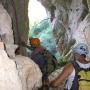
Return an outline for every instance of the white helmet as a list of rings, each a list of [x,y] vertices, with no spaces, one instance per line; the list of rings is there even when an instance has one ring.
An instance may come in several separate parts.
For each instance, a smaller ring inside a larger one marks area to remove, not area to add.
[[[87,45],[83,43],[80,43],[76,45],[73,50],[73,53],[77,53],[81,55],[84,54],[86,57],[89,53],[88,46]]]

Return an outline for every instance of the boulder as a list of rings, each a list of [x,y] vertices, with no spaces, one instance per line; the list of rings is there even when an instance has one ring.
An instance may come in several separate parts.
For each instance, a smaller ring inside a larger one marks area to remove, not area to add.
[[[21,80],[23,89],[21,90],[36,90],[40,87],[42,86],[42,74],[37,64],[36,64],[29,58],[24,56],[18,55],[17,55],[14,60],[16,63],[19,74],[19,76]]]
[[[18,75],[18,71],[17,71],[15,62],[12,60],[8,58],[7,54],[4,49],[1,49],[0,47],[0,90],[22,90],[22,86],[21,81]]]
[[[5,44],[7,53],[9,57],[14,58],[15,56],[15,51],[17,46],[15,44],[14,46],[13,32],[12,27],[12,23],[11,18],[8,13],[4,8],[2,4],[0,4],[0,37],[4,43]]]

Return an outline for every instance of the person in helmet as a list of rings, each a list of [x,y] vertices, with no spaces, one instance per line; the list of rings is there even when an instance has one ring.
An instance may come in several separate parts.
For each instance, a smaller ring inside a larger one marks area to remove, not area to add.
[[[77,44],[72,50],[73,56],[73,61],[72,61],[69,63],[65,65],[63,70],[60,74],[55,80],[51,81],[50,86],[52,87],[56,87],[60,85],[65,79],[66,81],[65,86],[65,90],[90,90],[90,83],[87,81],[90,81],[90,74],[89,76],[90,72],[90,57],[88,47],[87,45],[83,43],[81,43]],[[81,78],[83,79],[78,79]]]
[[[45,64],[45,61],[40,52],[42,52],[45,48],[40,44],[40,40],[37,38],[31,38],[29,39],[32,50],[32,53],[30,55],[31,59],[37,64],[38,64],[39,68],[40,66],[41,72]]]
[[[30,45],[29,46],[24,43],[25,42],[21,43],[24,44],[22,45],[26,47],[32,51],[29,55],[30,58],[37,64],[38,64],[38,65],[40,68],[43,74],[47,74],[45,73],[50,74],[56,67],[57,61],[55,56],[45,48],[41,45],[40,40],[41,39],[35,38],[29,38],[29,41]]]
[[[41,46],[39,38],[35,38],[31,37],[30,39],[29,37],[29,44],[27,45],[26,43],[22,41],[21,44],[23,46],[27,48],[32,52],[30,53],[28,53],[28,57],[30,57],[37,65],[38,63],[39,68],[40,66],[41,72],[44,66],[45,62],[43,58],[42,56],[41,58],[40,52],[41,52],[45,49],[43,48],[45,47]]]
[[[31,46],[33,51],[32,52],[30,56],[33,61],[37,64],[38,64],[38,65],[40,68],[43,75],[42,80],[42,88],[41,86],[40,90],[45,90],[43,89],[47,90],[49,89],[49,88],[48,84],[49,86],[48,82],[49,84],[48,80],[49,82],[48,78],[48,74],[49,75],[56,69],[57,61],[54,55],[41,45],[40,40],[37,38],[31,38],[29,39],[30,43]]]
[[[29,40],[31,47],[36,48],[34,47],[40,46],[40,39],[38,38],[29,38]]]

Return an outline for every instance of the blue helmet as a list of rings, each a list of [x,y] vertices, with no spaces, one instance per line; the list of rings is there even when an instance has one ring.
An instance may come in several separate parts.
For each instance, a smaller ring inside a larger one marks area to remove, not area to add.
[[[81,55],[83,54],[87,56],[89,53],[88,46],[87,45],[83,43],[80,43],[76,45],[73,50],[73,53],[77,53]]]

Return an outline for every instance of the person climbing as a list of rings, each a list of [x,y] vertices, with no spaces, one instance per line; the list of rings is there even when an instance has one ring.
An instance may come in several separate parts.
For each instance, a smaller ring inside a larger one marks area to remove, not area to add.
[[[46,63],[44,59],[41,54],[42,51],[43,53],[44,47],[40,45],[40,40],[37,38],[32,38],[30,39],[29,39],[31,47],[33,51],[32,51],[31,55],[28,56],[30,56],[32,60],[34,60],[35,63],[37,63],[43,73],[43,69]]]
[[[32,50],[32,52],[29,56],[40,68],[43,75],[42,80],[43,84],[41,88],[38,90],[44,90],[42,89],[48,90],[49,86],[48,87],[49,83],[48,76],[49,75],[55,70],[57,65],[57,61],[54,55],[51,54],[53,53],[51,53],[47,50],[45,50],[47,49],[43,47],[40,42],[40,39],[36,38],[30,38],[29,41],[30,41],[30,45],[29,46],[24,43],[23,44],[24,46],[31,50]]]
[[[24,46],[31,50],[32,51],[30,55],[29,53],[29,57],[37,64],[38,64],[38,65],[40,68],[43,74],[46,74],[47,72],[48,75],[55,70],[57,63],[57,61],[54,55],[47,50],[46,49],[46,48],[41,45],[40,40],[39,38],[29,38],[29,41],[30,45],[25,44],[24,42],[22,43],[23,45]]]
[[[62,72],[61,73],[55,80],[51,81],[50,86],[52,87],[56,87],[60,85],[63,80],[66,80],[65,86],[65,90],[90,90],[90,57],[88,47],[87,45],[83,43],[80,43],[78,44],[74,47],[72,51],[73,51],[73,57],[74,55],[73,60],[74,61],[69,62],[71,63],[66,64]]]

